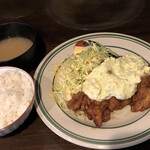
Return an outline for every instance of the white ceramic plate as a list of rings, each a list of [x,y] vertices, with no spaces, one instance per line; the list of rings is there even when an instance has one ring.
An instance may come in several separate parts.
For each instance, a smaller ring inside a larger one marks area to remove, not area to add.
[[[111,120],[102,124],[104,125],[100,128],[95,127],[92,122],[88,121],[83,122],[83,121],[62,111],[55,101],[51,97],[49,93],[53,89],[54,76],[51,71],[55,70],[54,65],[57,63],[61,62],[66,58],[73,53],[73,49],[76,42],[82,40],[93,40],[98,42],[110,48],[114,51],[121,55],[129,54],[138,55],[142,56],[146,61],[150,62],[150,44],[140,39],[130,36],[122,34],[114,33],[94,33],[77,37],[67,41],[57,47],[48,54],[42,61],[38,67],[34,75],[36,87],[36,93],[35,106],[38,113],[41,118],[46,125],[54,132],[61,137],[68,141],[81,146],[98,149],[114,149],[127,147],[138,144],[147,140],[150,139],[150,111],[148,110],[141,112],[135,113],[131,113],[129,106],[126,107],[122,110],[114,112]]]

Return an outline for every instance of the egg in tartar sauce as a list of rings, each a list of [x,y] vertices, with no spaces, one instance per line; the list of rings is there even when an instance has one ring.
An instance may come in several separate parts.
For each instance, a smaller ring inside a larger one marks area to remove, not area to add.
[[[115,58],[111,57],[106,59],[105,61],[95,68],[93,70],[86,78],[85,82],[83,83],[82,90],[89,98],[94,100],[101,101],[111,98],[113,96],[121,100],[127,99],[133,96],[137,89],[137,85],[141,82],[141,76],[145,75],[146,74],[150,75],[150,68],[148,65],[141,57],[132,55],[128,55],[117,58]]]

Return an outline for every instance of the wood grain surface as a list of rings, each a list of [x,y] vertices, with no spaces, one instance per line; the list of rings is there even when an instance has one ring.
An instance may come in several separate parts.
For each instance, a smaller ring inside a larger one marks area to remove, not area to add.
[[[98,27],[94,29],[81,29],[73,27],[75,24],[69,27],[65,25],[61,24],[50,16],[46,7],[50,8],[51,5],[50,0],[10,0],[12,1],[4,0],[0,0],[0,23],[10,22],[12,21],[19,22],[23,22],[28,24],[32,26],[40,35],[45,43],[47,52],[46,53],[50,52],[51,50],[63,42],[77,36],[89,33],[98,32],[115,32],[122,33],[134,36],[142,39],[150,43],[150,0],[139,0],[143,1],[140,12],[135,13],[133,17],[127,20],[123,23],[117,22],[119,24],[116,26],[110,26],[106,28],[104,27]],[[60,150],[84,150],[89,149],[79,146],[75,145],[61,138],[54,133],[42,122],[36,111],[34,107],[28,118],[17,130],[10,134],[4,137],[0,137],[0,150],[55,150],[53,149]],[[123,148],[129,150],[146,150],[150,149],[150,140],[145,142],[129,148]],[[85,15],[86,18],[84,22],[82,22],[83,16],[79,14],[83,14],[84,8],[82,9],[78,9],[77,19],[82,23],[87,23],[85,21],[92,22],[91,17],[88,18],[88,14]],[[120,0],[119,4],[116,9],[121,8],[123,9],[126,4],[124,0]],[[132,0],[133,9],[139,1],[137,0]],[[105,3],[105,10],[110,10],[110,4]],[[72,11],[71,9],[67,11],[65,15],[69,15]],[[35,67],[30,73],[33,76],[36,69]],[[56,0],[58,4],[60,1],[60,8],[63,0],[61,1]],[[88,6],[90,9],[90,5],[85,3],[84,7]],[[91,12],[93,16],[97,14],[97,12]],[[129,14],[130,15],[132,9],[128,12],[129,11],[124,12]],[[111,3],[117,2],[117,0],[112,0]],[[130,1],[126,0],[126,2],[130,3]],[[110,2],[109,0],[104,2]],[[86,13],[90,13],[88,10]],[[84,0],[80,1],[85,2]],[[111,21],[108,22],[111,24]],[[67,5],[66,0],[65,3]],[[79,0],[75,1],[78,2]]]

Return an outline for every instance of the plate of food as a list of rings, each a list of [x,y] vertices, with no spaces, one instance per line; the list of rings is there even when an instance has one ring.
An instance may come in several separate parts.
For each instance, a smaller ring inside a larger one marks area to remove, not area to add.
[[[150,59],[150,44],[138,38],[124,34],[116,33],[103,32],[99,33],[92,33],[73,38],[61,44],[54,49],[42,60],[34,74],[35,84],[36,88],[35,105],[37,112],[44,123],[56,134],[66,140],[72,143],[85,147],[97,149],[117,149],[132,146],[143,142],[150,139],[150,69],[149,65]]]

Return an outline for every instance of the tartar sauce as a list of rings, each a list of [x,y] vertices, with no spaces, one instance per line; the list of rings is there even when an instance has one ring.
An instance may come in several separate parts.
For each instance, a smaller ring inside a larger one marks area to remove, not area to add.
[[[141,82],[141,76],[145,75],[146,74],[150,75],[150,67],[148,67],[148,65],[141,57],[132,55],[125,55],[127,56],[123,56],[116,59],[112,57],[106,59],[105,61],[95,68],[93,70],[86,78],[85,82],[83,83],[82,90],[85,94],[89,96],[89,98],[99,101],[104,101],[102,100],[108,99],[114,96],[118,99],[124,100],[129,98],[133,96],[137,89],[137,85]]]

